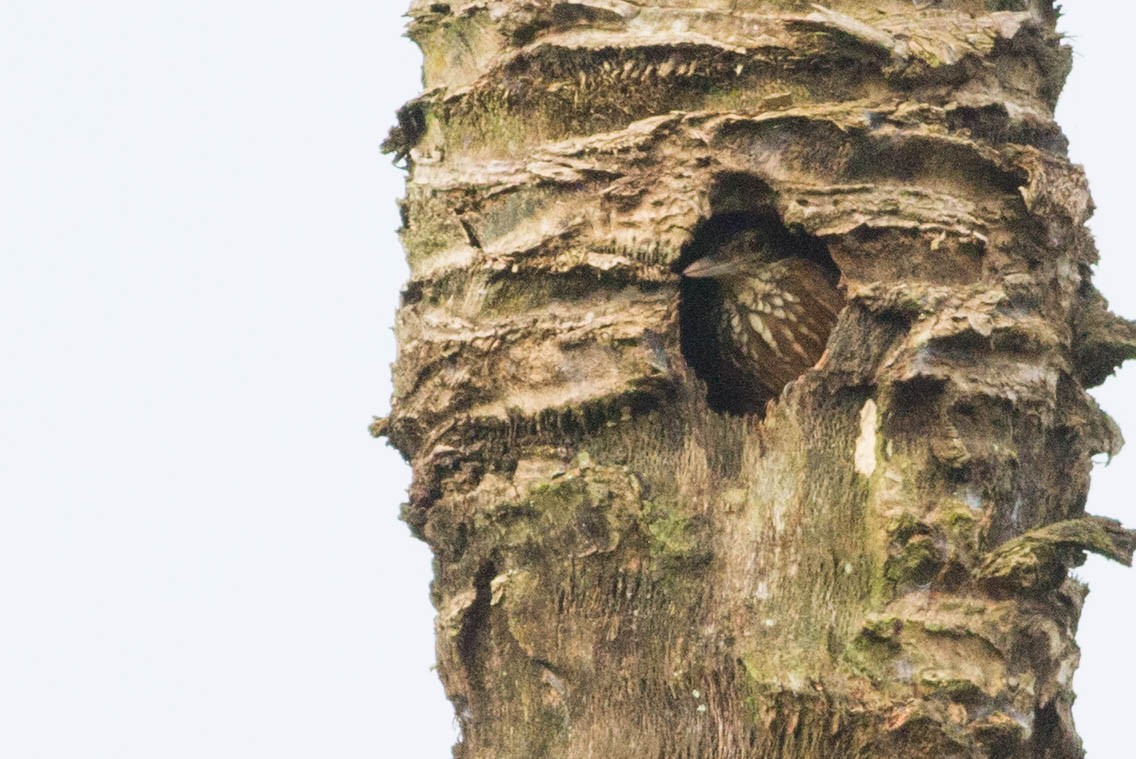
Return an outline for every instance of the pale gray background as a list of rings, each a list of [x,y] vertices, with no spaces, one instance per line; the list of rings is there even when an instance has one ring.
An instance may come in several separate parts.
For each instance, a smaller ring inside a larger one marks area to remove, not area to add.
[[[62,759],[220,757],[446,757],[456,731],[434,675],[428,553],[395,518],[408,477],[396,454],[365,434],[370,415],[388,408],[392,313],[405,269],[394,233],[402,176],[376,151],[397,106],[417,90],[418,53],[399,35],[404,1],[340,2],[38,2],[4,0],[0,17],[3,197],[0,242],[0,757]],[[1080,54],[1060,112],[1077,160],[1086,163],[1100,208],[1093,223],[1104,257],[1097,281],[1119,311],[1136,317],[1129,238],[1130,120],[1132,9],[1075,1],[1063,23]],[[1093,558],[1080,574],[1094,586],[1084,617],[1077,717],[1093,759],[1131,756],[1132,621],[1136,575]],[[1129,504],[1136,485],[1130,450],[1098,472],[1090,510],[1136,522]],[[1136,439],[1136,375],[1131,369],[1096,395]]]

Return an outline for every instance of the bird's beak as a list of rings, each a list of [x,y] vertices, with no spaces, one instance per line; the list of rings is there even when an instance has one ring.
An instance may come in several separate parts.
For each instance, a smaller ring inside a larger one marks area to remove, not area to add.
[[[738,269],[736,261],[722,258],[718,256],[708,256],[695,261],[683,270],[682,275],[691,278],[716,278],[736,273]]]

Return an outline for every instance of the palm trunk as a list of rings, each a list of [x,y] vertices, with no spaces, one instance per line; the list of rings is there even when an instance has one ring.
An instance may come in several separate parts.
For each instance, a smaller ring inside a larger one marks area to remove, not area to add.
[[[399,314],[394,411],[374,426],[411,460],[416,475],[404,517],[435,552],[439,673],[463,727],[460,759],[835,757],[1081,757],[1070,713],[1075,629],[1085,588],[1066,575],[1087,548],[1129,563],[1136,534],[1083,512],[1092,454],[1117,450],[1120,434],[1085,392],[1136,351],[1136,328],[1111,314],[1089,280],[1096,252],[1084,224],[1092,206],[1080,169],[1070,164],[1051,111],[1069,65],[1050,2],[839,2],[832,9],[784,0],[414,2],[410,34],[424,50],[426,94],[406,106],[386,146],[410,165],[403,235],[412,273]],[[699,254],[698,231],[728,215],[781,225],[838,267],[847,299],[822,360],[768,403],[714,365],[706,297],[675,273]]]

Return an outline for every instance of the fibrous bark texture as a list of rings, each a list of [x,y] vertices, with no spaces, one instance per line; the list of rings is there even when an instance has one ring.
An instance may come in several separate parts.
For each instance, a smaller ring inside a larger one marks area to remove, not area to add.
[[[844,1],[827,4],[765,0],[456,0],[412,3],[410,33],[424,51],[426,92],[403,109],[386,146],[410,167],[402,234],[412,272],[399,313],[393,412],[375,425],[413,464],[415,478],[404,517],[435,552],[439,674],[458,712],[461,759],[833,757],[1080,757],[1070,711],[1082,585],[1066,575],[1088,549],[1129,562],[1134,535],[1083,511],[1093,455],[1116,452],[1121,436],[1085,391],[1136,352],[1136,329],[1111,313],[1091,283],[1090,196],[1051,113],[1071,58],[1055,33],[1053,7],[1044,0]],[[699,234],[719,219],[772,224],[832,262],[847,300],[821,361],[769,400],[715,369],[713,333],[704,328],[714,298],[675,274],[699,255]]]

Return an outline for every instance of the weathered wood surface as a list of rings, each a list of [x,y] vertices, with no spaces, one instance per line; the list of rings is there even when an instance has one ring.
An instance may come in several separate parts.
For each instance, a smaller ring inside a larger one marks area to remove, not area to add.
[[[1130,561],[1133,534],[1083,513],[1092,455],[1117,451],[1121,435],[1085,392],[1136,351],[1134,325],[1110,314],[1089,280],[1096,252],[1085,225],[1092,200],[1051,113],[1070,61],[1047,2],[752,2],[725,0],[528,2],[414,2],[409,32],[425,51],[425,94],[405,107],[386,146],[410,166],[402,235],[412,272],[399,314],[393,414],[375,424],[413,463],[415,478],[404,517],[436,554],[439,673],[461,721],[463,759],[555,757],[1077,757],[1081,752],[1069,711],[1078,652],[1073,639],[1084,588],[1065,574],[1087,548]],[[705,387],[684,359],[679,276],[700,223],[716,215],[771,210],[791,229],[822,242],[841,272],[849,301],[821,362],[760,413],[734,415],[710,410]]]

